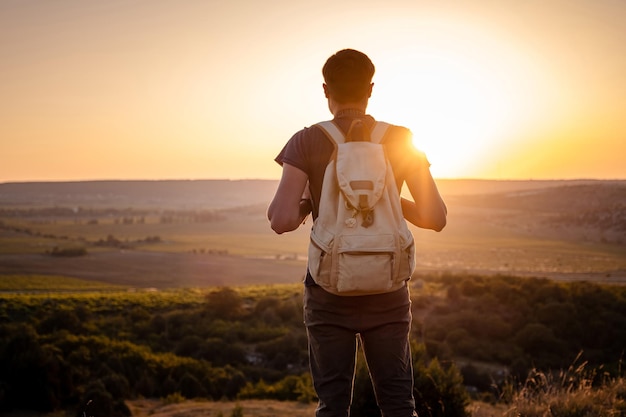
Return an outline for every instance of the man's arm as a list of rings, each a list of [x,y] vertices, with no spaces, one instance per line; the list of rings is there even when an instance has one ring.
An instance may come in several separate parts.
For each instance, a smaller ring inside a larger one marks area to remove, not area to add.
[[[297,229],[304,220],[311,210],[310,200],[303,200],[303,195],[307,192],[306,188],[308,181],[308,177],[306,173],[294,166],[284,163],[281,179],[274,197],[268,208],[267,215],[273,230],[279,234]]]
[[[402,198],[401,202],[403,214],[406,220],[418,227],[436,231],[440,231],[445,227],[447,220],[447,208],[443,200],[440,195],[429,169],[429,164],[424,155],[420,153],[415,156],[419,158],[415,165],[416,167],[406,180],[406,183],[414,201],[412,201]]]

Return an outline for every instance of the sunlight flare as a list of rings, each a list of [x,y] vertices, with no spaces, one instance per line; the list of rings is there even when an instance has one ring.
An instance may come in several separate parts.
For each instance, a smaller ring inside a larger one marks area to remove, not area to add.
[[[388,118],[411,129],[415,146],[426,152],[432,164],[432,171],[435,176],[452,178],[465,175],[478,164],[495,164],[491,159],[495,149],[501,149],[502,142],[518,137],[531,114],[542,106],[529,95],[529,86],[536,88],[548,83],[543,79],[538,77],[532,60],[520,50],[513,50],[510,45],[497,42],[484,34],[461,28],[430,33],[412,49],[406,49],[399,58],[397,52],[382,57],[381,70],[375,78],[375,88],[370,107],[379,118]],[[546,87],[544,91],[549,102],[550,88]]]

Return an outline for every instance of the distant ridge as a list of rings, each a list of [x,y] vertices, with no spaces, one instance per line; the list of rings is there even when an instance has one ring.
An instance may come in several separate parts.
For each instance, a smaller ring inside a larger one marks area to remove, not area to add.
[[[277,185],[276,180],[105,180],[101,181],[45,182],[0,183],[0,205],[20,205],[24,204],[48,206],[53,205],[72,206],[114,206],[118,208],[128,207],[139,208],[192,209],[224,208],[263,204],[267,204]]]
[[[477,179],[438,179],[436,182],[440,191],[443,196],[472,195],[514,192],[525,190],[533,190],[563,186],[596,184],[601,183],[621,183],[626,184],[626,180],[599,180],[587,179],[565,180],[499,180]]]
[[[278,180],[212,180],[113,180],[50,182],[14,182],[0,183],[0,205],[7,206],[33,205],[38,206],[56,206],[181,209],[215,209],[245,206],[267,205],[277,187]],[[443,196],[490,194],[495,193],[540,189],[559,186],[604,183],[622,183],[626,184],[626,180],[488,180],[466,179],[445,179],[436,181]]]

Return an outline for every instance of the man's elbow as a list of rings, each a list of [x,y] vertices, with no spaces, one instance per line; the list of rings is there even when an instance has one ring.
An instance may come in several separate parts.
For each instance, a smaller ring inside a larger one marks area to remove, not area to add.
[[[437,232],[438,232],[442,231],[445,227],[447,223],[447,220],[445,216],[443,216],[443,217],[434,222],[433,223],[431,229]]]
[[[437,232],[441,232],[448,222],[448,208],[442,200],[440,210],[436,211],[431,218],[431,229]]]
[[[439,213],[434,213],[429,217],[428,228],[434,231],[438,232],[442,231],[445,227],[447,223],[447,211],[443,211]]]
[[[443,202],[443,200],[441,204],[441,208],[439,211],[435,217],[434,215],[432,231],[433,230],[437,232],[438,232],[442,231],[445,227],[447,223],[447,206]]]
[[[298,227],[293,227],[293,222],[285,221],[284,219],[280,219],[270,218],[270,224],[271,228],[275,233],[280,234],[281,234],[295,230]]]
[[[277,234],[282,234],[288,231],[288,230],[281,225],[279,224],[274,223],[270,223],[271,227],[272,230]]]
[[[285,219],[279,215],[280,211],[275,209],[271,204],[267,212],[267,219],[269,220],[271,229],[277,234],[281,234],[288,231],[285,224]]]

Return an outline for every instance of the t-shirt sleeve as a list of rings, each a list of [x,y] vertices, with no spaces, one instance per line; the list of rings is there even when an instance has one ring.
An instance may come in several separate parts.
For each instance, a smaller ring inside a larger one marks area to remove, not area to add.
[[[280,152],[275,159],[276,162],[282,166],[285,163],[293,166],[307,173],[306,153],[304,149],[304,130],[302,130],[293,135]]]
[[[408,129],[403,127],[395,126],[392,134],[390,146],[388,150],[396,178],[401,182],[408,177],[411,173],[419,170],[424,167],[429,167],[430,165],[424,153],[414,146],[412,132]]]

